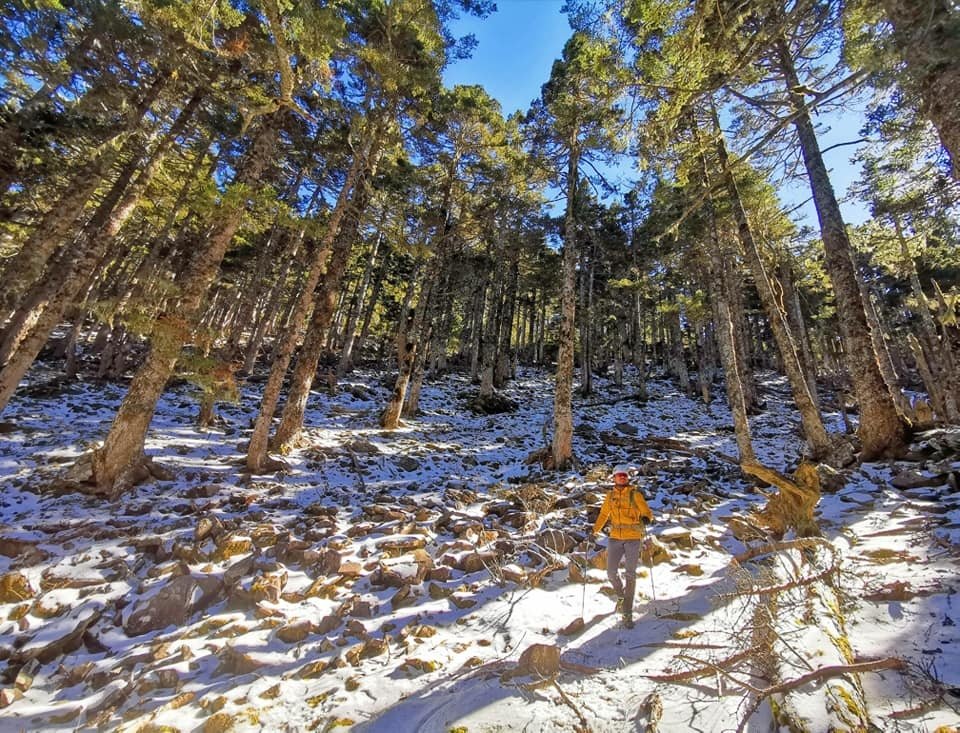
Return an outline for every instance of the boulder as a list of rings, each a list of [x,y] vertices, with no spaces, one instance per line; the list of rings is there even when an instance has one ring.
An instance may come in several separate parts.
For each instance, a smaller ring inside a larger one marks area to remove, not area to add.
[[[280,596],[286,584],[288,575],[285,571],[273,573],[265,573],[256,577],[253,581],[250,588],[250,592],[252,599],[256,602],[267,601],[271,603],[278,603],[280,600]]]
[[[46,664],[65,654],[78,649],[83,643],[84,637],[90,627],[100,618],[103,609],[98,605],[85,605],[69,616],[59,618],[44,625],[37,634],[24,645],[16,654],[16,659],[27,661],[35,659],[42,664]]]
[[[182,575],[172,579],[156,594],[148,599],[138,602],[124,625],[124,629],[128,636],[136,636],[172,625],[183,625],[194,613],[204,610],[221,598],[224,588],[223,581],[213,576],[204,576]]]
[[[537,544],[544,548],[558,553],[565,554],[574,548],[577,543],[575,539],[565,532],[555,529],[547,529],[538,535],[537,540]]]
[[[687,548],[693,548],[693,539],[690,531],[683,527],[671,527],[659,533],[656,539],[661,543]]]

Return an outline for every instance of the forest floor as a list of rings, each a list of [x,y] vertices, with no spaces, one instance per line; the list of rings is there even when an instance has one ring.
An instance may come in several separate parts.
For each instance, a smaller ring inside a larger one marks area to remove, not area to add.
[[[193,427],[198,405],[188,386],[170,389],[160,404],[146,448],[176,479],[143,485],[115,502],[48,489],[58,472],[104,434],[124,392],[121,386],[78,383],[48,388],[41,371],[4,414],[0,429],[0,657],[5,668],[0,694],[0,730],[236,730],[481,731],[640,730],[659,716],[660,730],[732,731],[749,710],[756,690],[775,681],[733,674],[756,611],[734,557],[747,549],[724,519],[761,507],[763,496],[715,453],[735,454],[730,415],[720,399],[711,408],[679,394],[669,382],[653,380],[644,404],[605,380],[575,405],[576,471],[544,474],[523,460],[544,443],[544,426],[552,410],[552,383],[544,373],[523,370],[504,393],[519,405],[514,413],[477,417],[465,407],[476,388],[455,374],[424,386],[420,415],[392,433],[376,426],[389,392],[384,373],[356,372],[334,394],[312,396],[303,446],[284,458],[289,468],[273,476],[251,478],[242,472],[242,446],[257,408],[259,383],[248,383],[238,404],[221,406],[222,424],[205,431]],[[895,657],[907,666],[862,674],[862,690],[873,726],[889,731],[931,731],[960,721],[960,577],[959,435],[939,432],[917,443],[915,460],[868,464],[847,470],[845,487],[822,497],[818,511],[824,536],[837,552],[837,613],[847,640],[825,639],[817,622],[784,602],[774,609],[784,658],[776,664],[783,680],[828,663],[828,645],[846,648],[846,661]],[[636,466],[664,552],[639,572],[636,628],[623,629],[605,589],[602,555],[582,544],[602,498],[610,467],[625,462]],[[761,386],[767,409],[751,420],[759,459],[780,471],[799,456],[798,423],[781,381],[771,376]],[[790,693],[809,731],[825,730],[830,713],[826,684],[811,683]],[[643,441],[652,436],[671,438],[705,453],[662,451]],[[769,730],[772,708],[764,703],[744,729]],[[784,560],[767,574],[803,573]]]

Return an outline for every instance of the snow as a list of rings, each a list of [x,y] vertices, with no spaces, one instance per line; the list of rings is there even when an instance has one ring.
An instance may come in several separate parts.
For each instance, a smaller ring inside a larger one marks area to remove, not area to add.
[[[245,386],[240,403],[220,406],[223,426],[195,430],[196,399],[185,386],[169,390],[161,400],[146,449],[178,479],[144,485],[115,501],[39,490],[104,434],[124,391],[115,385],[71,384],[63,393],[18,397],[4,414],[0,440],[0,541],[17,540],[37,548],[34,555],[0,556],[0,573],[21,572],[38,596],[24,603],[0,603],[1,652],[11,673],[24,652],[42,649],[97,613],[80,646],[41,666],[25,695],[0,711],[0,730],[137,729],[149,723],[193,731],[217,712],[230,715],[236,730],[481,731],[561,731],[587,722],[593,732],[643,729],[642,705],[653,691],[663,699],[661,730],[732,730],[746,708],[743,690],[720,673],[685,682],[658,682],[650,678],[727,657],[745,642],[744,621],[752,607],[736,593],[744,578],[731,558],[747,549],[723,520],[761,506],[764,500],[729,463],[640,447],[645,437],[669,437],[710,453],[736,454],[729,413],[721,397],[708,406],[685,397],[667,380],[652,380],[645,404],[632,397],[635,387],[596,379],[596,394],[575,401],[576,471],[546,474],[524,460],[542,444],[553,401],[550,375],[523,368],[504,394],[521,405],[515,413],[475,417],[463,407],[473,386],[454,374],[424,384],[420,414],[392,433],[378,428],[377,415],[388,397],[382,373],[356,372],[333,395],[312,394],[303,445],[284,458],[289,468],[271,477],[242,474],[242,446],[257,410],[259,382]],[[906,467],[928,477],[958,463],[930,465],[874,463],[848,469],[844,489],[823,497],[818,508],[823,532],[841,558],[839,609],[854,658],[902,657],[907,673],[890,670],[860,675],[872,724],[885,731],[927,731],[960,722],[960,645],[957,562],[960,545],[960,493],[949,485],[898,490],[890,480]],[[583,546],[563,554],[537,544],[545,529],[560,529],[579,542],[589,531],[588,505],[597,508],[612,464],[630,463],[657,519],[654,529],[673,554],[668,562],[638,569],[635,629],[620,626],[601,569],[572,574],[584,561]],[[129,638],[121,624],[178,573],[221,577],[252,551],[257,564],[232,593],[181,625]],[[768,374],[760,385],[768,408],[751,420],[759,460],[787,472],[800,457],[799,423],[782,379]],[[800,653],[793,676],[834,661],[838,653],[830,639],[785,594],[779,641]],[[564,665],[554,682],[506,674],[531,644],[559,645]],[[803,687],[794,698],[811,731],[826,729],[823,681]],[[378,567],[405,581],[417,581],[419,545],[442,573],[402,590],[369,582]],[[222,539],[194,540],[200,518],[216,518],[241,552],[220,555]],[[334,618],[335,629],[285,641],[278,635],[284,627]],[[280,599],[251,599],[257,579],[286,576]],[[338,549],[345,574],[322,575],[308,559]],[[785,552],[770,569],[786,579],[803,570],[803,556]],[[751,719],[749,730],[768,730],[773,721],[766,704]],[[578,618],[586,623],[578,634],[558,633]],[[526,578],[555,563],[536,583],[510,580]],[[825,416],[830,429],[841,429],[840,415]],[[513,548],[502,562],[494,558],[508,543]],[[692,549],[677,541],[690,532]]]

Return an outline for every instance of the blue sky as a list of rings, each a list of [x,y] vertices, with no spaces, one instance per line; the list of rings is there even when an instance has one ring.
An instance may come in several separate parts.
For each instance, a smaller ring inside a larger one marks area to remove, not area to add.
[[[560,56],[564,44],[571,32],[566,16],[560,12],[564,0],[497,0],[498,10],[486,19],[466,18],[455,24],[452,29],[457,36],[473,32],[478,42],[472,58],[452,64],[444,73],[445,82],[450,86],[457,84],[480,84],[501,103],[505,116],[517,110],[526,110],[532,100],[539,96],[541,86],[549,77],[553,61]],[[815,116],[822,149],[857,138],[863,120],[859,112]],[[824,155],[837,196],[842,200],[849,184],[857,178],[859,170],[848,162],[857,146],[845,146],[829,151]],[[786,209],[802,207],[791,215],[799,223],[817,227],[816,214],[811,202],[804,204],[810,197],[809,186],[804,178],[781,190],[780,195]],[[858,224],[870,217],[867,208],[862,202],[841,203],[847,224]],[[624,165],[621,180],[629,175],[629,165]]]

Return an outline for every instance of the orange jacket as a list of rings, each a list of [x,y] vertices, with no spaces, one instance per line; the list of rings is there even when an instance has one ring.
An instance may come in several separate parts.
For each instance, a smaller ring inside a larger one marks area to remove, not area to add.
[[[645,535],[645,529],[642,519],[653,520],[653,514],[644,498],[638,489],[632,485],[627,485],[621,488],[616,486],[608,492],[593,528],[594,534],[599,533],[609,519],[611,523],[610,537],[619,540],[633,540],[642,539]]]

